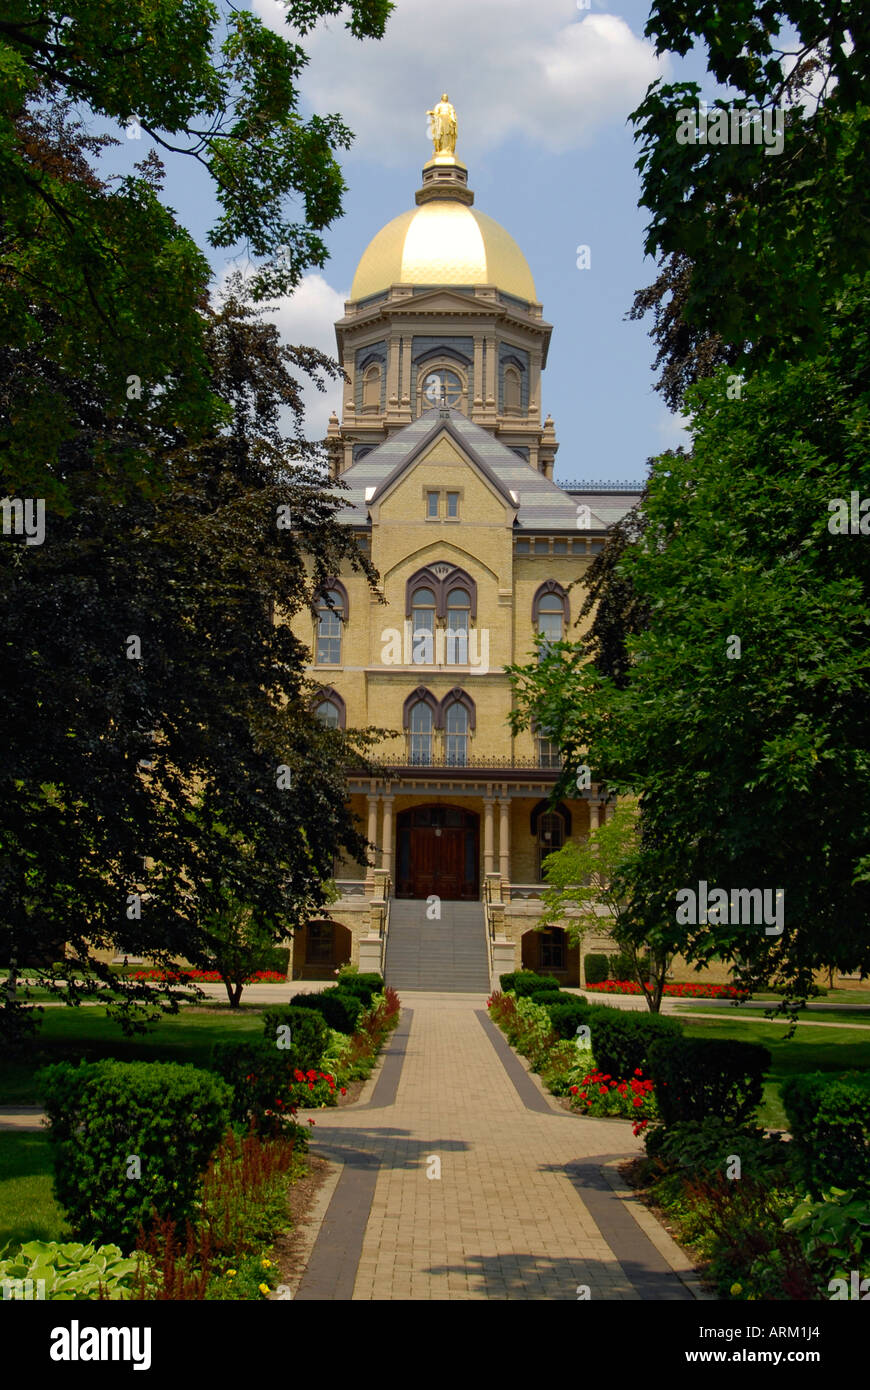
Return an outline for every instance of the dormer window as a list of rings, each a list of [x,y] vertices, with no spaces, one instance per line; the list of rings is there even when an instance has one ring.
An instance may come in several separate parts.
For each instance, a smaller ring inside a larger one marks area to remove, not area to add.
[[[376,365],[371,365],[365,371],[363,378],[362,407],[364,412],[376,412],[380,410],[381,398],[381,368]]]

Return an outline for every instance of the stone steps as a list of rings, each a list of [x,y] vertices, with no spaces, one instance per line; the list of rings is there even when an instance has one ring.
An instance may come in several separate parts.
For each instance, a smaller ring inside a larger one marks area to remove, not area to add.
[[[385,974],[386,983],[398,990],[449,992],[489,993],[490,980],[483,905],[478,903],[441,901],[441,920],[429,920],[426,915],[426,900],[393,900],[390,909],[390,928],[387,942]]]

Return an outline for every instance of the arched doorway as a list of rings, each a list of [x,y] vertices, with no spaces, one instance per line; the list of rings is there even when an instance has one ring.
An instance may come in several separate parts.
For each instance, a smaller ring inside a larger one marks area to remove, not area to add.
[[[475,813],[449,805],[417,806],[399,813],[397,822],[396,897],[426,899],[433,894],[445,900],[477,900],[479,896],[479,818]]]

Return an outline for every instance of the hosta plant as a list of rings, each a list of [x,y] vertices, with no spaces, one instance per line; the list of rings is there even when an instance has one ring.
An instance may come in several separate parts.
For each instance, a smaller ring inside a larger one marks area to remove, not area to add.
[[[130,1297],[130,1283],[137,1270],[137,1259],[125,1258],[119,1246],[75,1243],[44,1242],[35,1240],[23,1245],[15,1252],[0,1260],[0,1289],[5,1299],[26,1298],[66,1301],[107,1299],[116,1300]]]

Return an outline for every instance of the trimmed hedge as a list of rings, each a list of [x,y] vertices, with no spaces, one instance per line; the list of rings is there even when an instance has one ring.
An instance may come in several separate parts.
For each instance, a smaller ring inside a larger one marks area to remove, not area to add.
[[[590,1020],[593,1052],[598,1070],[618,1079],[628,1079],[639,1069],[648,1077],[650,1070],[650,1048],[658,1039],[674,1037],[681,1038],[683,1026],[677,1020],[653,1013],[599,1007]]]
[[[584,983],[589,984],[601,983],[609,978],[609,969],[607,956],[603,954],[591,953],[585,957],[584,966]]]
[[[364,1009],[370,1009],[373,998],[384,991],[384,980],[379,974],[373,972],[361,974],[341,976],[338,987],[341,992],[353,995],[361,999]]]
[[[556,991],[560,990],[560,983],[555,977],[539,975],[535,972],[523,970],[518,972],[512,972],[499,976],[501,987],[504,992],[513,992],[517,998],[527,997],[534,993],[546,990]]]
[[[867,1190],[870,1186],[870,1134],[867,1129],[870,1112],[870,1073],[852,1072],[834,1076],[827,1074],[799,1075],[788,1078],[782,1088],[782,1095],[792,1135],[806,1179],[816,1197],[833,1183],[842,1188]]]
[[[533,1002],[546,1007],[561,1003],[566,996],[559,990],[555,990],[551,988],[545,988],[525,996]]]
[[[201,1177],[229,1124],[232,1099],[230,1087],[211,1071],[173,1063],[129,1062],[107,1059],[94,1063],[58,1063],[40,1070],[36,1077],[37,1090],[49,1116],[56,1197],[68,1215],[75,1234],[97,1244],[118,1244],[124,1251],[134,1248],[140,1225],[149,1228],[153,1211],[178,1223],[194,1217]]]
[[[291,1005],[316,1011],[322,1014],[328,1026],[336,1031],[351,1035],[356,1031],[359,1017],[363,1007],[360,998],[336,987],[317,993],[295,995],[291,1001]]]
[[[579,1025],[587,1025],[591,1027],[591,1007],[583,1000],[575,996],[563,995],[560,999],[551,1004],[546,1005],[554,1031],[561,1038],[575,1038]]]
[[[681,1121],[700,1120],[712,1115],[740,1124],[750,1122],[762,1097],[763,1078],[771,1063],[770,1052],[760,1044],[723,1040],[662,1037],[651,1045],[649,1056],[658,1107],[666,1127]]]
[[[296,1065],[302,1070],[319,1069],[324,1054],[330,1042],[328,1026],[322,1015],[309,1008],[302,1008],[289,1005],[278,1005],[265,1010],[263,1014],[264,1040],[280,1052],[286,1049],[278,1047],[279,1040],[287,1036],[278,1032],[279,1027],[290,1027],[290,1050],[296,1059]]]
[[[266,1039],[216,1043],[212,1050],[212,1067],[232,1088],[231,1118],[234,1123],[247,1129],[252,1121],[258,1133],[264,1136],[279,1132],[283,1128],[281,1119],[275,1112],[289,1105],[288,1095],[295,1068],[303,1069],[295,1049],[281,1049]]]

